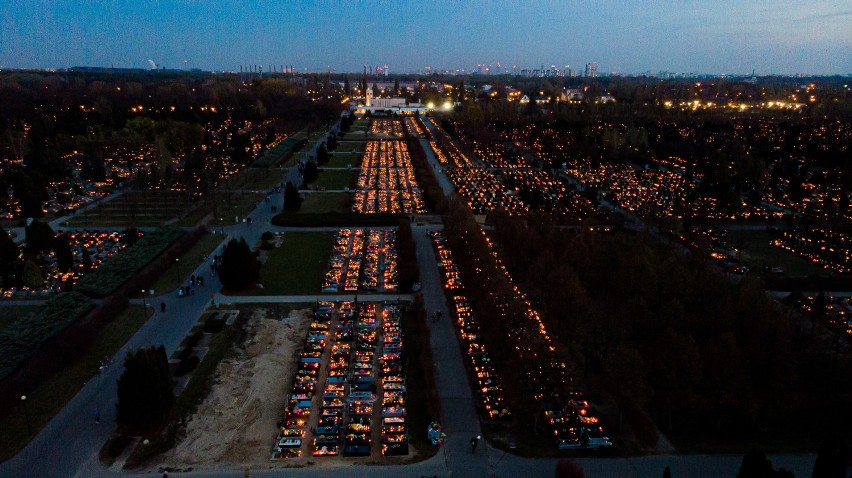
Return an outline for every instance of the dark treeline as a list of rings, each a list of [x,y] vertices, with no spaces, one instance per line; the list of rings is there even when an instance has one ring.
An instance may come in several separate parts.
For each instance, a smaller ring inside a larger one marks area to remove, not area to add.
[[[517,283],[533,297],[546,323],[567,355],[570,370],[592,389],[612,396],[623,410],[636,406],[649,411],[661,429],[688,441],[699,439],[723,444],[776,436],[815,436],[830,428],[848,429],[852,425],[849,378],[852,374],[850,359],[837,351],[833,340],[825,333],[771,303],[760,283],[749,278],[734,286],[719,275],[704,256],[680,257],[641,234],[605,234],[557,229],[544,217],[518,218],[499,213],[492,214],[495,245]]]

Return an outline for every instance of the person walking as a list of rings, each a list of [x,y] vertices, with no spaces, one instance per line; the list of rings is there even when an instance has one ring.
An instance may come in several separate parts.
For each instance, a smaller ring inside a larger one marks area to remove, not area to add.
[[[94,411],[94,422],[97,424],[101,423],[100,422],[100,413],[99,409],[96,408]]]
[[[478,434],[477,436],[473,436],[470,440],[471,449],[471,453],[475,453],[478,443],[481,437]]]
[[[166,305],[165,302],[161,302],[160,306],[161,312],[161,313],[165,313],[166,309]]]

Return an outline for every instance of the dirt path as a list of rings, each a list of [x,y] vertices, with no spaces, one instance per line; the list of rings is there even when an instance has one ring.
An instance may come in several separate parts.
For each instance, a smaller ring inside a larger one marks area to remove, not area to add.
[[[295,370],[295,356],[304,341],[310,315],[310,309],[293,311],[286,317],[276,317],[267,309],[260,308],[256,310],[247,324],[247,338],[235,357],[222,361],[217,368],[215,385],[187,424],[185,436],[178,445],[162,457],[159,467],[181,468],[217,465],[237,465],[268,464],[277,421]]]

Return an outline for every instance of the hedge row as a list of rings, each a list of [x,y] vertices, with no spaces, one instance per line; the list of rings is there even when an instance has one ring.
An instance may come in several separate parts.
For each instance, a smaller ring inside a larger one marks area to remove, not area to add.
[[[102,298],[111,294],[170,246],[177,239],[185,233],[179,226],[167,225],[147,234],[135,244],[116,256],[107,261],[98,269],[83,276],[75,286],[75,290],[93,297]]]
[[[388,213],[362,214],[349,212],[345,213],[301,213],[297,214],[285,212],[277,215],[272,219],[272,224],[279,226],[292,227],[363,227],[396,226],[401,219],[406,217],[405,215]]]
[[[84,316],[94,305],[91,299],[82,294],[75,292],[63,292],[50,299],[35,312],[19,318],[0,333],[0,379],[5,378],[33,353],[38,346],[72,323]]]
[[[251,165],[255,168],[267,168],[275,165],[282,160],[286,161],[296,152],[307,144],[307,140],[290,137],[284,140],[274,147],[268,150]]]

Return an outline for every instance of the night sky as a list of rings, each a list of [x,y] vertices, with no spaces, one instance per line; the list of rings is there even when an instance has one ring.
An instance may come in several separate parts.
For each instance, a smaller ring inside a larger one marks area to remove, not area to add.
[[[571,0],[548,2],[471,1],[459,2],[297,1],[65,0],[0,0],[0,68],[52,68],[86,66],[149,68],[148,58],[165,67],[237,70],[245,64],[292,64],[300,71],[335,70],[360,71],[363,65],[389,65],[391,72],[422,71],[426,65],[436,69],[474,69],[478,63],[533,68],[570,65],[581,72],[585,63],[597,60],[600,72],[640,73],[649,71],[743,74],[755,69],[758,74],[847,74],[852,72],[852,1],[696,0],[671,1],[657,0],[580,2]]]

